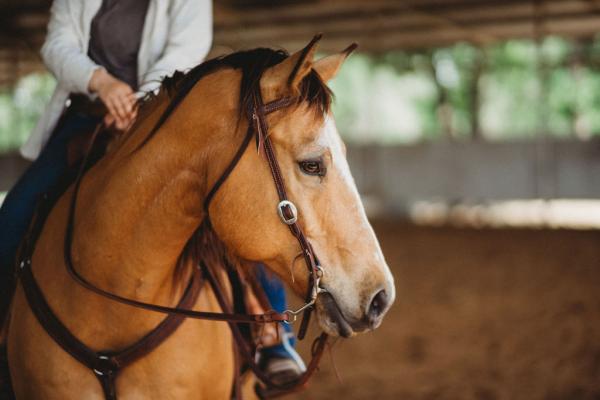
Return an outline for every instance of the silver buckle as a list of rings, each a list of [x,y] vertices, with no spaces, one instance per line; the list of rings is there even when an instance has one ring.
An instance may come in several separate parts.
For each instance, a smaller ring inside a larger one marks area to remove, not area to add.
[[[277,207],[277,211],[282,222],[287,225],[291,225],[297,222],[298,218],[298,212],[296,207],[291,201],[287,200],[282,200]],[[289,207],[292,213],[292,217],[288,219],[284,213],[284,207]]]

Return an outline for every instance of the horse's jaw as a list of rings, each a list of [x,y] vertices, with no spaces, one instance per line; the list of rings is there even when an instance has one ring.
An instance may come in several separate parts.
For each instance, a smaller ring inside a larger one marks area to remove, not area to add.
[[[328,292],[324,292],[319,295],[316,304],[316,313],[318,322],[321,328],[326,333],[331,336],[340,336],[346,338],[353,337],[356,333],[352,325],[346,318],[332,295]]]

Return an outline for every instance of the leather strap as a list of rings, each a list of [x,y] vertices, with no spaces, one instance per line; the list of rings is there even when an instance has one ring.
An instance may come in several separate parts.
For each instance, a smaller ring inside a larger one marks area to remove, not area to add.
[[[253,136],[255,136],[255,129],[252,123],[249,123],[247,131],[243,141],[225,170],[214,184],[208,193],[203,204],[205,212],[207,218],[209,218],[209,207],[215,195],[237,165],[247,148]],[[291,105],[297,100],[294,98],[288,97],[284,97],[268,103],[264,107],[264,115],[266,115]]]
[[[115,380],[120,370],[150,353],[172,335],[186,318],[179,315],[170,315],[163,319],[160,324],[135,343],[120,351],[95,352],[73,335],[59,319],[48,304],[42,291],[34,277],[31,268],[31,264],[28,260],[20,264],[20,280],[28,303],[37,320],[47,333],[58,344],[69,354],[81,363],[93,371],[100,383],[107,400],[116,400]],[[191,279],[177,307],[188,308],[195,304],[204,282],[199,271],[195,270]]]

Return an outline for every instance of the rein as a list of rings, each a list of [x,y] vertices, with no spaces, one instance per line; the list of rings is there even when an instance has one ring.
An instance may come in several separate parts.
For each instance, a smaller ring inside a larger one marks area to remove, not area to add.
[[[88,167],[90,155],[102,126],[98,126],[93,134],[89,149],[84,158],[75,181],[69,209],[64,244],[64,261],[69,275],[81,286],[101,296],[123,304],[151,311],[188,318],[229,322],[239,352],[246,363],[266,386],[270,396],[279,396],[299,390],[305,385],[317,368],[328,338],[327,334],[323,333],[314,341],[312,352],[312,358],[305,372],[293,384],[279,385],[273,382],[261,371],[253,357],[253,352],[241,333],[236,323],[272,323],[277,322],[294,323],[300,313],[304,314],[297,337],[301,340],[305,337],[313,309],[319,294],[326,291],[319,286],[323,274],[323,270],[313,249],[298,223],[298,212],[296,207],[288,198],[284,179],[268,132],[267,115],[295,104],[299,99],[292,97],[284,97],[264,104],[259,85],[251,93],[252,104],[248,112],[249,126],[245,137],[228,166],[208,193],[203,206],[206,214],[204,223],[210,224],[209,206],[219,189],[236,167],[253,137],[255,137],[258,151],[265,155],[279,199],[276,210],[282,222],[289,227],[290,231],[298,242],[309,273],[308,288],[305,299],[305,304],[296,310],[287,310],[282,313],[272,311],[262,314],[237,314],[232,312],[223,289],[203,261],[199,260],[199,269],[195,269],[191,279],[195,279],[196,274],[203,273],[210,283],[224,313],[196,311],[185,308],[163,306],[123,297],[100,288],[91,283],[76,270],[72,258],[72,246],[78,194],[83,177]],[[236,387],[239,386],[239,368],[236,368]]]

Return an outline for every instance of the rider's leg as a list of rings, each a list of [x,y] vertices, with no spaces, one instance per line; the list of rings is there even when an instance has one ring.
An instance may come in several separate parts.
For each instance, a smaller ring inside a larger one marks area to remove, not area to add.
[[[56,185],[67,169],[67,145],[71,138],[79,133],[90,132],[101,119],[81,114],[68,114],[61,121],[50,140],[44,148],[40,155],[29,167],[9,192],[5,198],[0,209],[0,322],[4,316],[12,287],[13,267],[15,263],[16,252],[20,242],[28,228],[40,195],[47,192]]]
[[[268,374],[285,381],[290,381],[297,377],[305,370],[305,366],[300,356],[295,349],[295,337],[290,325],[286,324],[281,324],[283,332],[281,336],[281,343],[261,349],[261,364]],[[287,309],[286,291],[283,284],[278,277],[266,270],[264,266],[259,265],[257,269],[257,277],[271,305],[274,310],[281,313]]]

